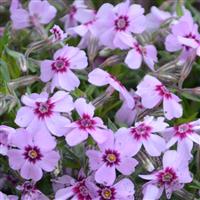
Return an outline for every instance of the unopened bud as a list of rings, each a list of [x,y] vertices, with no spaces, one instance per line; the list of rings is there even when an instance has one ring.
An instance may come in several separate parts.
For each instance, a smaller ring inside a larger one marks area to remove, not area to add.
[[[94,59],[96,56],[98,52],[99,46],[99,42],[97,38],[90,37],[87,52],[88,50],[88,54],[89,62],[92,63],[93,63]]]

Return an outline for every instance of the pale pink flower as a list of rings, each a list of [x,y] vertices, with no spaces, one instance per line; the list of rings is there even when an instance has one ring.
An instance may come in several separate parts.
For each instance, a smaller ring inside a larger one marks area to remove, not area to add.
[[[108,132],[107,141],[102,144],[98,144],[100,150],[99,151],[95,150],[89,150],[85,153],[89,158],[89,163],[90,169],[95,171],[95,180],[99,183],[104,185],[109,186],[113,184],[116,178],[116,169],[124,175],[129,175],[134,172],[135,168],[138,163],[138,161],[131,157],[135,154],[133,153],[131,145],[131,141],[125,141],[122,134],[118,134],[118,132],[114,134],[112,131]]]
[[[4,125],[0,125],[0,154],[5,155],[7,155],[7,152],[11,145],[10,140],[11,137],[14,133],[15,135],[15,129],[12,128]]]
[[[86,175],[80,176],[79,174],[78,180],[76,180],[73,178],[69,176],[65,176],[67,181],[66,180],[67,187],[60,189],[56,192],[55,196],[55,200],[67,200],[71,198],[73,199],[80,200],[94,200],[97,195],[97,187],[95,184],[92,176],[86,177],[84,176]],[[57,183],[59,181],[58,179]],[[62,182],[63,184],[63,181]]]
[[[160,170],[153,173],[149,175],[138,175],[142,178],[150,181],[144,185],[143,190],[143,196],[144,194],[143,200],[156,200],[160,199],[160,198],[164,190],[168,199],[170,199],[172,194],[174,191],[182,189],[185,183],[188,183],[192,181],[192,178],[189,171],[188,164],[188,159],[185,157],[184,152],[177,152],[173,150],[172,150],[165,152],[165,153],[163,157],[163,169]]]
[[[193,55],[200,55],[200,35],[198,31],[198,25],[194,23],[193,19],[190,12],[188,11],[186,11],[184,15],[185,16],[182,16],[176,24],[172,25],[171,29],[172,33],[167,36],[166,39],[165,44],[166,50],[170,52],[174,52],[182,50],[180,57],[180,59],[184,61],[185,60],[189,57]]]
[[[27,130],[33,133],[38,130],[42,129],[43,127],[46,131],[44,132],[50,132],[54,135],[58,136],[62,136],[66,133],[66,129],[64,126],[69,123],[69,120],[60,114],[61,112],[64,113],[68,113],[74,108],[73,101],[72,97],[67,93],[63,91],[58,91],[51,97],[45,92],[38,94],[34,93],[29,95],[23,95],[21,99],[24,105],[26,106],[21,107],[18,111],[16,116],[15,123],[21,127],[27,127]]]
[[[134,185],[131,180],[125,178],[119,181],[115,184],[111,186],[105,186],[101,185],[99,190],[98,191],[98,197],[93,200],[97,200],[130,200],[134,200],[134,195],[135,191],[134,189]]]
[[[35,181],[37,181],[41,179],[43,175],[42,169],[43,171],[49,172],[53,171],[58,163],[60,157],[59,153],[53,150],[56,146],[56,141],[50,136],[44,134],[44,130],[40,129],[41,130],[33,134],[24,129],[17,129],[16,134],[12,136],[11,141],[14,148],[9,150],[8,153],[9,165],[12,169],[16,170],[20,170],[20,175],[25,179],[31,179]]]
[[[134,127],[128,128],[121,128],[118,130],[118,134],[122,136],[124,141],[128,141],[133,153],[136,154],[139,152],[143,144],[143,146],[147,153],[152,156],[160,156],[162,152],[166,149],[166,144],[164,139],[160,136],[154,133],[157,133],[165,130],[165,129],[168,125],[168,124],[164,122],[164,118],[160,117],[156,119],[152,116],[146,116],[143,121],[139,122],[136,123]]]
[[[56,42],[64,40],[67,36],[67,33],[64,33],[62,29],[57,25],[54,25],[50,30],[50,31],[52,34],[52,42]]]
[[[61,21],[64,22],[65,30],[67,33],[68,29],[68,28],[73,27],[78,25],[78,22],[85,23],[89,21],[94,14],[94,11],[90,9],[88,9],[84,2],[84,0],[75,0],[71,6],[69,8],[69,13],[62,18]]]
[[[163,108],[165,117],[170,120],[173,118],[179,118],[182,116],[183,112],[182,106],[178,103],[181,101],[178,96],[177,96],[169,91],[161,82],[154,77],[149,75],[146,75],[142,81],[141,81],[137,87],[137,89],[136,94],[137,94],[141,97],[142,105],[146,108],[150,109],[153,108],[158,105],[163,101]]]
[[[138,114],[144,110],[144,108],[142,104],[141,103],[141,98],[137,95],[136,95],[134,90],[131,89],[129,93],[130,93],[135,102],[135,106],[132,108],[129,107],[126,101],[123,97],[124,96],[120,95],[120,98],[123,102],[122,106],[120,108],[116,113],[115,117],[115,121],[121,123],[128,124],[126,125],[131,126],[134,121],[137,117]]]
[[[75,101],[75,108],[81,118],[76,121],[66,125],[67,128],[71,128],[71,130],[67,133],[65,138],[67,143],[71,146],[74,146],[82,142],[88,138],[89,134],[91,135],[94,140],[98,143],[102,143],[103,142],[107,139],[106,135],[107,131],[107,128],[103,123],[102,119],[98,117],[94,117],[94,113],[95,107],[90,103],[87,104],[85,99],[84,98],[80,98]]]
[[[199,145],[200,145],[200,137],[198,133],[200,130],[200,120],[196,120],[196,121],[186,123],[169,128],[163,131],[163,135],[166,139],[168,141],[167,143],[167,147],[169,148],[177,142],[178,148],[183,148],[185,149],[190,153],[193,147],[193,142],[194,142]]]
[[[21,190],[21,200],[49,200],[49,198],[43,194],[40,190],[38,190],[33,182],[27,181],[25,182],[21,185],[17,186],[17,188],[20,192]]]
[[[100,40],[102,44],[112,49],[117,47],[123,49],[124,45],[120,37],[122,33],[126,33],[130,36],[132,32],[136,34],[141,33],[145,30],[145,16],[143,15],[144,11],[144,10],[141,6],[137,4],[129,5],[129,1],[125,1],[127,2],[120,3],[115,6],[115,7],[112,5],[108,3],[103,4],[99,9],[98,14],[98,20],[97,25],[102,32],[100,36]]]
[[[0,200],[18,200],[19,199],[18,196],[14,195],[7,195],[3,193],[0,191]]]
[[[142,60],[144,60],[144,61],[151,70],[154,70],[154,65],[157,61],[158,63],[157,55],[157,51],[154,45],[145,45],[143,46],[139,44],[135,38],[133,38],[133,36],[123,33],[122,32],[120,36],[121,40],[127,48],[131,48],[131,50],[129,50],[127,55],[125,59],[125,62],[129,68],[133,69],[137,69],[140,68],[142,64]]]
[[[91,72],[89,73],[88,77],[88,81],[92,84],[97,86],[101,86],[108,85],[108,84],[114,88],[116,90],[122,95],[126,102],[129,107],[129,108],[133,108],[135,105],[134,99],[132,97],[127,90],[123,85],[116,77],[101,69],[97,68],[98,69],[95,69]]]
[[[54,60],[45,60],[41,62],[41,68],[40,66],[41,71],[41,75],[40,77],[43,82],[47,82],[51,80],[52,80],[51,85],[51,91],[53,92],[54,88],[56,87],[64,89],[68,91],[72,91],[73,90],[79,86],[80,82],[78,78],[72,71],[73,70],[80,70],[86,68],[88,64],[87,59],[85,52],[79,49],[79,48],[68,46],[63,47],[63,48],[56,51],[53,57]]]
[[[31,0],[28,5],[28,12],[26,9],[20,8],[11,9],[11,19],[13,24],[13,28],[16,29],[21,29],[35,25],[37,26],[38,23],[43,24],[47,24],[56,16],[56,12],[57,12],[56,8],[50,4],[49,4],[47,0],[41,1],[43,0],[36,0],[38,1],[32,0]]]

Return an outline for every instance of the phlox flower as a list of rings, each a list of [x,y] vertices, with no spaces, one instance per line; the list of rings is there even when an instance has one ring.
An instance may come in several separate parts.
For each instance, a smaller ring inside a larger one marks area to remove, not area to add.
[[[54,135],[58,136],[62,136],[65,134],[66,130],[65,125],[70,122],[67,118],[63,117],[60,113],[68,113],[74,108],[73,101],[72,97],[67,93],[63,91],[58,91],[51,97],[45,92],[41,92],[43,93],[39,94],[34,93],[29,95],[23,95],[21,99],[21,100],[25,106],[21,107],[18,111],[16,116],[15,123],[21,127],[27,127],[27,130],[33,133],[38,130],[42,128],[43,128],[47,131],[44,132],[50,132]]]
[[[193,142],[200,145],[200,137],[198,133],[200,129],[200,120],[196,120],[196,121],[186,123],[178,125],[176,125],[173,127],[168,128],[163,131],[163,136],[166,138],[167,142],[167,147],[169,148],[177,142],[178,148],[183,148],[185,149],[190,153],[193,147]]]
[[[158,63],[157,55],[157,51],[154,45],[145,45],[143,46],[138,43],[137,40],[130,35],[123,33],[122,32],[120,36],[121,40],[127,48],[131,48],[131,50],[129,50],[127,55],[125,59],[125,62],[129,68],[134,69],[138,69],[141,65],[142,64],[142,60],[144,60],[144,61],[151,70],[154,70],[154,65],[157,61]]]
[[[136,123],[134,127],[126,128],[121,128],[118,130],[118,134],[122,137],[124,141],[128,141],[131,149],[134,154],[138,153],[143,145],[147,153],[151,156],[159,156],[166,148],[166,144],[164,139],[160,136],[156,134],[155,133],[163,131],[168,125],[168,124],[164,122],[164,118],[160,117],[156,119],[152,116],[146,116],[143,121],[139,122]]]
[[[163,101],[163,108],[165,117],[170,120],[173,118],[178,118],[182,116],[183,112],[182,106],[178,103],[181,101],[178,96],[177,96],[169,91],[161,82],[154,77],[149,75],[146,75],[142,81],[138,84],[136,94],[140,96],[141,97],[142,105],[146,108],[150,109],[158,105]]]
[[[3,200],[18,200],[19,199],[18,196],[14,195],[7,195],[3,193],[0,191],[0,199]]]
[[[136,95],[134,90],[131,89],[130,92],[129,92],[134,100],[135,104],[136,105],[132,108],[129,107],[126,101],[123,97],[124,96],[120,95],[120,98],[123,102],[122,106],[120,108],[116,113],[115,118],[116,122],[118,122],[126,124],[129,126],[131,126],[134,121],[139,113],[144,110],[144,108],[141,102],[141,98],[137,95]]]
[[[200,55],[200,50],[199,46],[200,40],[200,35],[198,31],[198,25],[194,23],[193,19],[190,12],[188,11],[186,11],[184,15],[185,16],[182,16],[176,24],[172,25],[171,30],[172,33],[167,36],[165,42],[165,46],[167,51],[171,52],[182,51],[181,54],[180,58],[184,61],[185,60],[192,55]]]
[[[134,189],[134,185],[131,180],[125,178],[119,181],[115,184],[111,186],[105,186],[101,185],[99,190],[98,191],[98,197],[93,200],[117,200],[121,199],[126,200],[134,200],[134,195],[135,191]]]
[[[94,14],[94,11],[90,9],[88,9],[84,2],[84,0],[75,0],[71,6],[69,8],[69,12],[60,20],[65,23],[64,24],[66,33],[69,30],[67,29],[78,25],[78,22],[85,23],[89,21]]]
[[[104,45],[110,48],[119,48],[123,49],[124,45],[120,37],[122,33],[126,33],[130,36],[132,32],[136,34],[141,33],[145,30],[145,21],[144,10],[141,6],[137,4],[129,5],[129,1],[125,1],[127,2],[120,3],[115,6],[115,7],[112,5],[108,3],[103,4],[99,9],[98,14],[98,20],[97,25],[102,32],[100,35],[100,42]]]
[[[156,200],[160,199],[164,189],[168,200],[169,199],[170,199],[172,194],[174,191],[182,189],[185,183],[188,183],[192,181],[192,178],[189,171],[187,157],[185,157],[184,152],[177,152],[173,150],[171,150],[164,153],[162,162],[163,164],[163,168],[149,175],[138,175],[142,178],[150,181],[144,185],[143,190],[143,196],[144,194],[143,200]]]
[[[33,134],[24,129],[17,129],[15,134],[12,136],[11,141],[12,145],[14,148],[8,150],[8,153],[9,165],[12,169],[20,171],[20,175],[25,179],[32,179],[33,181],[37,181],[41,179],[43,175],[42,169],[43,171],[49,172],[53,171],[58,163],[60,156],[58,152],[54,151],[54,149],[56,146],[56,141],[52,139],[52,137],[44,135],[42,128],[40,131]]]
[[[97,195],[97,187],[95,184],[92,176],[86,177],[84,176],[86,175],[81,175],[81,177],[79,173],[79,176],[77,180],[69,176],[65,175],[64,178],[66,179],[65,184],[68,185],[67,187],[60,189],[56,192],[55,196],[55,200],[67,200],[70,198],[78,200],[94,200]],[[54,180],[57,182],[59,182],[59,178],[58,180]],[[64,183],[63,181],[62,179],[62,183]]]
[[[82,142],[87,139],[89,134],[91,135],[94,140],[98,143],[103,143],[106,139],[107,128],[103,123],[102,119],[98,117],[94,117],[94,113],[95,107],[90,103],[87,104],[85,99],[84,98],[80,98],[75,101],[74,105],[76,110],[80,117],[81,118],[76,121],[66,125],[67,128],[71,128],[71,130],[67,132],[66,137],[65,136],[66,141],[70,146],[74,146]]]
[[[67,33],[64,33],[62,29],[57,25],[54,25],[50,30],[50,31],[52,34],[52,42],[56,42],[64,40],[67,36]]]
[[[27,181],[25,182],[21,185],[17,186],[17,188],[20,192],[21,190],[21,200],[49,200],[49,198],[43,194],[40,190],[38,190],[33,182]]]
[[[7,155],[7,152],[11,145],[10,143],[10,139],[13,134],[15,134],[15,129],[12,128],[4,125],[1,125],[0,128],[0,154],[3,155]]]
[[[27,10],[20,7],[20,8],[11,9],[11,19],[13,24],[13,28],[16,29],[21,29],[35,25],[37,26],[38,23],[43,24],[47,24],[56,16],[56,12],[57,12],[56,8],[50,4],[49,4],[47,0],[41,1],[43,0],[31,0],[28,5],[28,12]]]
[[[88,81],[92,84],[97,86],[101,86],[108,85],[108,84],[120,93],[125,100],[129,108],[133,108],[135,105],[134,99],[132,97],[127,90],[123,85],[116,77],[101,69],[97,68],[98,69],[95,69],[91,72],[89,73],[88,77]]]
[[[79,49],[79,48],[68,46],[64,46],[64,47],[58,50],[54,53],[53,60],[45,60],[41,62],[41,66],[40,67],[41,71],[41,75],[40,77],[43,82],[47,82],[51,80],[52,80],[51,85],[51,91],[53,92],[54,88],[56,87],[61,88],[68,91],[72,91],[73,90],[79,86],[80,82],[78,78],[72,71],[73,69],[78,70],[86,68],[88,64],[87,59],[85,52]]]
[[[107,140],[103,143],[102,144],[98,144],[99,148],[99,150],[89,150],[85,153],[89,158],[89,165],[91,170],[95,171],[95,180],[99,183],[107,186],[111,186],[114,182],[116,178],[116,169],[124,175],[129,175],[134,172],[135,168],[138,163],[134,158],[131,157],[135,154],[133,153],[131,146],[131,141],[125,140],[122,134],[118,134],[118,132],[117,131],[114,135],[112,131],[108,132]]]

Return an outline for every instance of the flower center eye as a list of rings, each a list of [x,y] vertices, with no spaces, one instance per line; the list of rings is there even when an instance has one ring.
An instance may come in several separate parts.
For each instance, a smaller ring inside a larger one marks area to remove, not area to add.
[[[94,129],[95,128],[94,125],[96,124],[95,120],[92,119],[89,115],[85,114],[83,114],[82,118],[76,122],[78,124],[79,128],[84,130],[87,129]]]
[[[52,110],[54,106],[53,102],[52,104],[49,100],[45,102],[36,102],[36,107],[34,111],[34,112],[38,117],[39,118],[44,119],[42,118],[49,117],[53,112]]]
[[[66,58],[60,57],[59,57],[51,64],[52,70],[58,73],[59,72],[64,73],[62,72],[66,72],[69,66],[69,62]]]
[[[88,189],[84,186],[80,186],[79,189],[80,194],[85,197],[89,195]]]
[[[126,29],[129,24],[128,19],[128,17],[126,16],[120,16],[119,18],[115,20],[115,26],[116,30],[118,30],[122,31]]]
[[[115,155],[111,153],[112,154],[108,154],[107,156],[107,160],[112,163],[114,163],[116,160],[117,159]]]
[[[36,157],[38,156],[36,151],[35,150],[31,150],[28,152],[28,156],[32,159],[38,158]]]
[[[60,69],[61,68],[65,65],[64,61],[62,60],[57,60],[55,63],[56,68]]]
[[[136,127],[131,129],[131,135],[133,135],[133,137],[137,140],[141,139],[142,138],[146,139],[150,136],[152,128],[149,126],[143,123],[141,124]]]
[[[189,129],[188,125],[186,124],[182,124],[184,125],[180,125],[178,128],[178,132],[180,133],[184,133],[188,131]]]
[[[45,113],[48,112],[49,106],[47,103],[40,103],[39,106],[39,110],[41,113]]]
[[[173,178],[173,175],[169,173],[165,173],[162,177],[162,181],[165,182],[171,182]]]
[[[111,199],[112,195],[112,191],[108,188],[106,188],[102,190],[101,195],[104,199]]]
[[[170,91],[163,85],[156,85],[155,91],[156,90],[159,94],[159,95],[168,99],[172,97]]]
[[[80,123],[82,123],[80,124],[86,128],[90,127],[92,123],[90,119],[82,119]]]
[[[118,152],[115,150],[113,150],[107,149],[104,154],[102,158],[102,159],[106,164],[108,166],[118,165],[120,162],[120,156],[119,152]]]

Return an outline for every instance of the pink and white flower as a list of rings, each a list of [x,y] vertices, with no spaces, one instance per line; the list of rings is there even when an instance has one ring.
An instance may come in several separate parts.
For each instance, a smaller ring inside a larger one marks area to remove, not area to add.
[[[15,135],[15,129],[12,128],[4,125],[1,125],[0,128],[0,154],[3,155],[7,155],[7,152],[11,145],[10,140],[11,137],[14,133]]]
[[[137,95],[136,95],[134,90],[131,89],[129,93],[131,93],[130,94],[134,100],[135,104],[136,105],[132,108],[129,107],[126,101],[123,97],[124,96],[120,96],[120,98],[123,102],[122,106],[120,108],[117,112],[115,116],[116,123],[117,122],[118,122],[126,124],[129,126],[131,126],[138,114],[144,110],[144,108],[142,104],[141,103],[141,98]]]
[[[145,30],[145,21],[144,10],[141,6],[137,4],[129,5],[129,1],[125,1],[127,2],[120,3],[114,7],[114,6],[108,3],[103,4],[99,9],[97,26],[99,27],[99,30],[102,30],[102,34],[100,36],[100,40],[102,44],[112,49],[117,47],[122,49],[124,48],[124,44],[121,40],[121,35],[122,33],[126,33],[130,36],[132,32],[136,34],[141,33]]]
[[[87,104],[85,99],[84,98],[80,98],[75,101],[75,108],[78,113],[80,117],[80,119],[76,121],[66,125],[67,128],[71,128],[71,131],[67,132],[66,137],[65,136],[66,141],[70,146],[74,146],[82,142],[88,138],[89,134],[91,135],[94,140],[98,143],[102,143],[107,139],[106,135],[107,131],[107,128],[103,123],[102,119],[98,117],[94,117],[94,113],[95,107],[90,103]]]
[[[49,4],[47,0],[41,1],[43,0],[36,0],[38,1],[32,0],[31,0],[28,5],[28,12],[27,10],[20,7],[20,8],[11,9],[11,19],[13,24],[13,28],[16,29],[21,29],[32,26],[33,25],[37,26],[39,24],[37,23],[43,24],[47,24],[56,16],[56,12],[57,12],[56,8],[50,4]]]
[[[68,186],[57,191],[55,196],[55,200],[67,200],[70,198],[76,199],[79,200],[94,200],[97,195],[97,186],[94,184],[92,176],[86,177],[81,177],[79,176],[77,181],[71,177],[69,176],[67,176],[67,180],[66,182]]]
[[[90,169],[95,171],[95,180],[99,183],[104,185],[109,186],[113,184],[116,178],[116,169],[124,175],[129,175],[134,172],[135,168],[138,163],[132,156],[135,155],[133,151],[132,153],[131,142],[129,141],[125,141],[122,134],[118,134],[118,133],[113,134],[113,132],[109,131],[111,132],[108,132],[107,140],[103,143],[102,144],[98,144],[100,150],[99,151],[95,150],[89,150],[85,153],[89,158],[89,163]]]
[[[158,63],[157,55],[157,51],[154,45],[147,45],[143,46],[138,43],[137,40],[130,35],[123,33],[122,32],[120,36],[121,40],[127,48],[131,48],[128,53],[125,59],[125,62],[129,68],[134,69],[139,69],[142,63],[142,60],[145,60],[144,61],[151,70],[154,70],[154,65],[157,61]]]
[[[98,69],[95,69],[91,72],[89,73],[88,77],[88,81],[92,84],[97,86],[101,86],[108,85],[108,84],[120,93],[125,100],[129,108],[133,108],[135,105],[134,99],[132,97],[127,90],[123,85],[116,77],[101,69],[97,68]]]
[[[62,29],[57,25],[54,25],[50,30],[50,31],[52,34],[52,42],[56,42],[64,40],[67,36],[67,33],[64,33]]]
[[[14,148],[8,150],[8,153],[9,165],[12,169],[16,170],[20,170],[20,175],[25,179],[31,179],[35,181],[37,181],[41,179],[43,175],[42,169],[43,171],[49,172],[53,171],[58,163],[60,157],[59,153],[53,150],[56,146],[56,141],[49,136],[43,134],[43,130],[42,129],[39,131],[33,134],[24,129],[17,129],[15,134],[12,136],[11,141]]]
[[[158,105],[163,101],[163,108],[165,117],[170,120],[173,118],[178,118],[182,116],[183,112],[182,106],[178,103],[181,101],[178,96],[177,96],[169,91],[161,82],[154,77],[149,75],[146,75],[142,81],[141,81],[137,87],[137,89],[136,94],[137,94],[141,97],[142,101],[142,105],[146,108],[150,109]]]
[[[125,178],[119,181],[115,184],[111,186],[104,186],[102,185],[98,191],[98,197],[93,200],[118,200],[122,199],[127,200],[133,200],[134,198],[135,189],[134,191],[134,185],[130,179]]]
[[[79,86],[80,82],[78,78],[72,71],[73,70],[80,70],[86,68],[88,64],[87,59],[85,52],[79,49],[79,48],[68,46],[64,46],[63,48],[56,51],[53,57],[54,60],[45,60],[41,62],[41,66],[40,67],[41,71],[41,75],[40,77],[43,82],[47,82],[51,80],[52,80],[51,85],[51,91],[53,92],[54,88],[56,87],[61,88],[68,91],[72,91],[73,90]]]
[[[67,33],[68,29],[69,28],[79,25],[78,24],[78,22],[85,23],[89,21],[94,14],[94,11],[90,9],[88,9],[84,2],[84,0],[75,0],[71,6],[69,8],[69,13],[62,18],[61,21],[64,22],[65,30]]]
[[[47,133],[51,132],[53,135],[58,136],[63,136],[66,132],[66,130],[65,125],[69,123],[69,120],[60,114],[61,112],[64,113],[70,113],[71,110],[73,110],[74,106],[72,97],[67,93],[63,91],[58,91],[51,97],[45,92],[38,94],[34,93],[29,95],[23,95],[21,99],[21,100],[25,106],[21,107],[18,111],[16,116],[15,123],[21,127],[27,127],[27,130],[33,133],[41,129],[42,127]]]
[[[173,150],[172,150],[165,152],[165,153],[163,157],[163,169],[160,170],[153,173],[149,175],[138,175],[142,178],[146,180],[151,180],[143,186],[143,196],[144,194],[143,200],[156,200],[160,198],[164,190],[165,190],[167,198],[168,199],[170,199],[173,192],[177,190],[179,190],[183,188],[185,183],[188,183],[192,181],[192,178],[189,171],[188,166],[188,161],[185,156],[183,152],[177,152]]]
[[[136,123],[134,127],[128,128],[120,128],[117,133],[122,137],[124,137],[123,140],[129,142],[130,146],[129,148],[131,148],[133,153],[136,154],[139,152],[142,146],[143,145],[147,153],[152,156],[160,156],[161,152],[163,152],[166,148],[166,144],[164,139],[160,136],[154,133],[164,131],[168,124],[164,122],[164,118],[160,117],[156,119],[154,117],[150,116],[145,116],[144,121],[138,122]]]
[[[163,130],[163,135],[166,139],[168,141],[167,143],[167,147],[169,148],[175,144],[177,141],[178,149],[183,148],[185,149],[190,153],[193,147],[193,142],[200,145],[200,137],[198,133],[200,129],[200,120],[196,120],[196,121],[186,123],[179,125],[173,126],[175,127],[167,128],[164,132]]]

